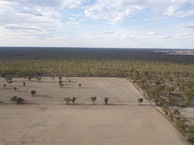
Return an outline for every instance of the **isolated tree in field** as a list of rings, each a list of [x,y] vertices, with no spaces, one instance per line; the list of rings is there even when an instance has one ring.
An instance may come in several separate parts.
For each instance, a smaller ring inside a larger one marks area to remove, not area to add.
[[[73,97],[71,101],[73,102],[73,105],[76,99],[76,97]]]
[[[94,105],[94,103],[97,99],[97,97],[91,97],[91,99],[93,103]]]
[[[59,80],[58,83],[61,84],[64,82],[61,80]]]
[[[36,91],[34,90],[31,91],[32,96],[34,96],[36,93]]]
[[[26,86],[26,84],[27,83],[23,82],[23,86]]]
[[[10,100],[12,101],[16,101],[17,100],[17,96],[13,96]]]
[[[63,99],[65,100],[63,101],[66,101],[66,104],[70,104],[68,103],[72,101],[72,99],[68,97]]]
[[[139,98],[138,101],[138,102],[141,106],[142,101],[143,103],[143,98]]]
[[[107,105],[109,100],[108,96],[107,98],[106,96],[104,99],[105,104]]]
[[[15,92],[17,89],[17,87],[14,87]]]
[[[24,99],[19,97],[16,99],[16,103],[19,104],[23,103],[24,101]]]
[[[24,99],[20,97],[14,96],[10,99],[10,100],[17,103],[18,104],[22,104],[20,103],[24,102]]]
[[[3,86],[5,89],[6,85],[6,84],[4,84]]]
[[[81,87],[81,83],[79,83],[79,87]]]

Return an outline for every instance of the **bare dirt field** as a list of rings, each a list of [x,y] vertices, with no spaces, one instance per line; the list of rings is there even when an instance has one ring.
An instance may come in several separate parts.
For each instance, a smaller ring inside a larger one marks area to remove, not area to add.
[[[14,79],[12,84],[7,84],[6,88],[2,88],[5,82],[3,78],[0,78],[0,145],[188,145],[184,138],[162,114],[144,98],[144,102],[140,107],[137,103],[137,99],[144,96],[126,79],[114,78],[71,78],[71,83],[65,77],[63,80],[65,85],[62,89],[58,85],[58,79],[54,80],[45,77],[39,82],[35,80],[29,81],[31,82],[26,81],[26,87],[22,86],[23,78]],[[10,102],[10,98],[15,95],[25,99],[25,103],[20,105]],[[76,97],[77,99],[75,105],[65,105],[64,98],[66,97]],[[89,98],[93,96],[97,97],[97,100],[94,106]],[[109,105],[104,105],[103,97],[109,97]],[[30,93],[31,90],[36,90],[37,94],[33,97]],[[14,92],[14,87],[19,88]],[[77,85],[81,83],[81,88]]]

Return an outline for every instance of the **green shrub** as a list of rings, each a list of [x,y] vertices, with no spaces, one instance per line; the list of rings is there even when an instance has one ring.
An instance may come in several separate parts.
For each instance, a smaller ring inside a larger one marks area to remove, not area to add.
[[[68,97],[63,99],[65,100],[63,101],[66,101],[66,104],[70,104],[68,103],[72,101],[72,99]]]
[[[33,96],[37,93],[36,92],[35,90],[32,90],[31,93]]]
[[[97,99],[97,97],[91,97],[91,99],[93,103],[94,105],[94,103]]]
[[[73,105],[76,99],[76,97],[74,97],[70,100],[73,102]]]
[[[106,98],[105,96],[104,101],[107,106],[109,98],[107,97]]]
[[[13,96],[10,100],[12,101],[16,101],[17,100],[17,96]]]
[[[138,102],[141,106],[142,101],[143,103],[143,98],[139,98],[138,101]]]
[[[20,103],[24,102],[24,99],[19,97],[16,99],[16,103],[18,104],[22,104]]]

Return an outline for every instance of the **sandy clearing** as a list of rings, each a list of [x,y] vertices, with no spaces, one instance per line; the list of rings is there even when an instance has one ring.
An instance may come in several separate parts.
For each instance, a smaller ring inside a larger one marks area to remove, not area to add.
[[[125,79],[115,78],[71,78],[72,82],[67,84],[64,88],[59,88],[57,81],[53,82],[50,78],[43,78],[41,83],[35,82],[37,81],[28,82],[26,87],[21,86],[23,79],[14,79],[14,84],[8,85],[6,89],[0,88],[0,101],[4,103],[0,103],[0,145],[65,145],[148,145],[186,145],[188,144],[180,133],[166,120],[164,116],[160,113],[147,101],[141,106],[137,105],[137,98],[142,97],[142,96],[135,87]],[[32,104],[26,104],[20,105],[10,104],[9,99],[16,94],[22,97],[29,102],[35,102]],[[65,105],[63,98],[66,97],[72,97],[74,96],[78,97],[76,105]],[[98,99],[95,106],[94,104],[93,106],[89,98],[95,95]],[[110,105],[104,105],[103,100],[104,97],[110,97]],[[37,95],[33,98],[29,92],[33,89],[37,90]],[[3,87],[4,81],[1,77],[0,84]],[[17,91],[12,90],[14,86],[18,87]],[[82,83],[82,87],[78,88],[78,83]]]
[[[39,102],[44,103],[54,103],[59,102],[61,103],[65,97],[74,97],[78,98],[76,102],[83,104],[83,103],[87,104],[91,104],[91,102],[90,97],[94,96],[98,98],[96,102],[98,104],[104,104],[103,100],[105,96],[110,98],[110,103],[113,104],[136,103],[137,103],[137,98],[142,96],[134,87],[133,85],[128,82],[129,81],[125,79],[109,78],[70,78],[71,80],[70,84],[68,81],[70,79],[63,78],[64,87],[60,88],[58,85],[58,78],[54,81],[51,80],[51,78],[46,78],[46,77],[42,79],[40,83],[34,80],[30,81],[26,81],[23,79],[13,79],[13,83],[11,84],[7,84],[6,88],[4,89],[2,84],[6,83],[3,78],[0,78],[0,86],[2,86],[1,90],[0,98],[1,96],[1,101],[8,102],[9,102],[10,98],[15,95],[18,96],[22,97],[27,101],[39,103]],[[31,90],[36,90],[37,93],[34,98],[30,93]],[[23,87],[22,82],[25,81],[26,83],[26,87]],[[15,87],[19,88],[15,91],[14,92],[14,87]],[[80,82],[82,85],[80,88],[78,85]],[[145,102],[146,104],[146,99]]]

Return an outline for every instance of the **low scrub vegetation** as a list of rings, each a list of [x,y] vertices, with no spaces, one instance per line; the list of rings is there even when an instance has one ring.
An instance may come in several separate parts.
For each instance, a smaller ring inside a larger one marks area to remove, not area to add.
[[[14,96],[10,99],[10,100],[16,103],[16,104],[20,104],[24,102],[24,99],[20,97]]]

